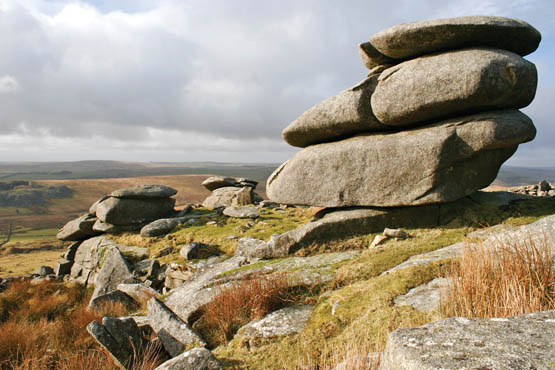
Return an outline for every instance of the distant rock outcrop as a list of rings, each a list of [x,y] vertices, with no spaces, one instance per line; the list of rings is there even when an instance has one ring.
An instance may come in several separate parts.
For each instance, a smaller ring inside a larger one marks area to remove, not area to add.
[[[13,181],[11,182],[0,182],[0,207],[18,207],[22,208],[44,206],[48,204],[49,200],[54,199],[67,198],[73,196],[73,191],[66,186],[47,186],[39,185],[35,183],[27,181]]]
[[[400,25],[380,32],[360,46],[363,63],[372,69],[368,78],[358,85],[311,108],[290,124],[282,133],[288,144],[305,148],[271,174],[267,184],[267,194],[274,202],[330,207],[368,206],[391,207],[425,205],[455,201],[489,185],[495,178],[500,167],[516,150],[519,144],[533,139],[536,132],[531,120],[517,109],[527,106],[534,98],[537,82],[537,73],[534,64],[520,57],[536,50],[541,37],[538,31],[525,22],[501,17],[461,17]]]

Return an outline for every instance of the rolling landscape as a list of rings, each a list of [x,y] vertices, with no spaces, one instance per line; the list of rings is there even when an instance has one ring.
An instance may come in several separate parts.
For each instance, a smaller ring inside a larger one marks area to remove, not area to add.
[[[359,1],[213,1],[0,0],[0,370],[555,370],[555,127],[552,123],[555,47],[555,5],[548,0]]]

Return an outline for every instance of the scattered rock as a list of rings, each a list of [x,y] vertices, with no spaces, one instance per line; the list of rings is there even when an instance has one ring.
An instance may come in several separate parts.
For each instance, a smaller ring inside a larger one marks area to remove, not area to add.
[[[132,298],[130,296],[119,290],[114,290],[107,293],[98,295],[92,298],[89,303],[88,308],[90,310],[96,310],[100,309],[104,306],[109,304],[118,303],[122,304],[126,309],[130,309],[137,308],[137,302]]]
[[[404,239],[409,238],[410,236],[407,232],[401,229],[397,228],[398,229],[385,228],[383,232],[383,235],[391,238]]]
[[[63,260],[58,261],[57,266],[55,270],[55,274],[58,278],[65,275],[69,275],[71,272],[71,268],[74,262],[63,259]]]
[[[243,178],[225,177],[219,176],[214,176],[208,178],[201,183],[207,189],[211,191],[224,187],[250,187],[254,190],[259,182],[256,181]]]
[[[555,310],[508,318],[496,319],[479,319],[451,318],[414,328],[397,329],[390,334],[381,361],[379,370],[448,369],[513,369],[517,370],[534,369],[547,369],[552,367],[555,356],[554,336],[555,330]]]
[[[314,307],[310,305],[299,305],[297,306],[287,307],[271,313],[259,320],[251,322],[241,328],[236,334],[235,338],[241,337],[242,340],[256,338],[270,338],[288,335],[296,334],[302,331],[311,315]]]
[[[57,235],[57,239],[67,241],[76,241],[83,240],[99,234],[93,230],[93,226],[96,221],[96,217],[87,214],[79,217],[65,224],[60,230]]]
[[[160,298],[158,293],[153,289],[142,284],[134,283],[136,284],[121,284],[117,285],[117,290],[123,292],[129,296],[137,302],[142,306],[146,304],[152,297]]]
[[[147,317],[152,328],[157,334],[161,341],[166,351],[173,357],[177,356],[182,353],[185,348],[192,345],[202,346],[206,345],[203,339],[191,329],[187,323],[183,321],[163,303],[155,298],[152,298],[148,303],[148,313]]]
[[[142,185],[134,187],[116,190],[110,194],[111,197],[131,199],[151,199],[168,198],[176,194],[177,190],[167,186],[159,185],[154,185],[151,184],[147,185]]]
[[[247,258],[250,263],[257,259],[265,259],[272,258],[273,254],[267,243],[263,240],[253,238],[249,237],[238,239],[236,247],[234,256],[241,256]]]
[[[131,271],[131,267],[130,266],[117,248],[118,247],[111,247],[105,251],[104,261],[99,261],[102,265],[95,282],[95,289],[91,298],[91,302],[97,297],[108,293],[117,289],[118,285],[122,283],[132,283],[136,281]]]
[[[383,242],[388,239],[388,236],[382,235],[376,235],[370,245],[369,248],[372,248],[377,246]]]
[[[141,236],[146,237],[153,237],[162,236],[167,234],[173,230],[177,226],[192,220],[196,220],[198,218],[194,216],[185,216],[181,217],[160,219],[154,221],[146,225],[142,228],[140,232]]]
[[[154,370],[222,370],[223,368],[219,361],[214,357],[210,351],[204,348],[195,348],[185,352],[165,362]]]
[[[237,218],[249,218],[254,219],[259,217],[260,215],[258,211],[255,207],[245,206],[229,206],[224,209],[223,213],[225,216]]]
[[[143,349],[147,346],[148,342],[143,336],[139,328],[133,319],[129,318],[122,318],[104,317],[101,324],[96,321],[91,322],[87,327],[87,330],[93,337],[111,356],[115,361],[117,365],[125,369],[132,369],[135,354],[140,356]]]
[[[244,187],[240,188],[234,187],[223,187],[217,189],[213,191],[211,195],[205,199],[202,206],[210,208],[225,207],[232,205],[236,205],[241,206],[246,205],[253,204],[253,191],[251,187]]]
[[[34,273],[34,274],[45,277],[43,276],[53,275],[54,273],[54,271],[52,267],[48,266],[40,266]]]
[[[156,253],[155,253],[154,257],[159,258],[170,254],[174,252],[174,248],[171,246],[164,248],[159,251]]]
[[[188,244],[181,247],[180,252],[180,256],[183,258],[188,260],[200,258],[200,253],[203,248],[209,247],[205,244],[198,242],[194,242],[189,244]]]
[[[410,290],[404,295],[396,297],[394,300],[395,305],[407,305],[411,306],[417,310],[423,312],[430,312],[439,308],[440,304],[440,300],[441,290],[446,288],[448,286],[448,282],[446,278],[436,278],[427,283],[414,288]]]

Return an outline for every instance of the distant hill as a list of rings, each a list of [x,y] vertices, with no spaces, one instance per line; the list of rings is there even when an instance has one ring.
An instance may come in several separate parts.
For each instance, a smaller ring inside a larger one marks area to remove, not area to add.
[[[539,183],[542,180],[546,180],[551,182],[555,182],[555,167],[537,168],[518,167],[508,166],[503,166],[500,171],[494,184],[505,186],[515,186]]]
[[[129,178],[147,176],[178,175],[191,174],[210,174],[250,178],[259,181],[264,181],[279,164],[255,163],[251,164],[235,163],[193,162],[174,163],[152,162],[145,163],[137,162],[103,161],[78,161],[72,162],[0,162],[0,181],[29,180],[57,180],[80,179],[121,178]]]

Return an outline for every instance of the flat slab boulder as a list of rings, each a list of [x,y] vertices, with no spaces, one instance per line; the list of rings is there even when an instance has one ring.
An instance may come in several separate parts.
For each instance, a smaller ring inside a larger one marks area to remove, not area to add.
[[[241,328],[236,334],[236,338],[240,337],[244,339],[255,338],[270,338],[296,334],[302,331],[311,315],[314,307],[310,305],[299,305],[281,309],[271,313],[259,320],[251,322]]]
[[[182,320],[162,302],[155,298],[153,298],[147,303],[148,311],[147,317],[152,328],[157,334],[166,351],[173,357],[180,355],[187,346],[203,346],[207,344],[204,341],[187,323]]]
[[[227,206],[223,211],[223,215],[230,217],[239,218],[246,218],[255,219],[259,217],[260,215],[259,211],[255,207],[249,206]]]
[[[285,128],[282,133],[283,138],[288,144],[298,147],[306,147],[310,145],[341,139],[362,132],[391,130],[388,126],[383,125],[373,114],[370,101],[377,84],[379,75],[373,75],[355,86],[342,92],[338,95],[327,99],[319,103],[305,112]]]
[[[291,159],[279,167],[269,178],[267,184],[267,194],[272,201],[284,204],[297,204],[330,207],[367,206],[390,207],[421,205],[454,201],[490,184],[495,178],[501,164],[513,154],[519,144],[533,139],[536,131],[530,119],[519,111],[496,111],[447,120],[421,128],[387,134],[366,134],[337,142],[314,145],[300,151]]]
[[[520,370],[552,368],[555,355],[555,310],[507,318],[481,319],[451,318],[414,328],[397,329],[389,335],[379,368],[380,370],[453,369],[509,369]]]
[[[154,370],[222,370],[223,368],[219,361],[214,357],[210,351],[204,348],[194,348],[179,355],[165,362]]]
[[[491,49],[466,49],[425,56],[407,61],[387,69],[380,75],[379,81],[371,98],[372,109],[378,120],[384,124],[401,127],[417,123],[492,109],[523,108],[531,103],[535,95],[537,83],[537,72],[534,64],[511,52]]]
[[[257,181],[252,180],[244,178],[227,177],[217,176],[212,176],[203,181],[202,184],[205,188],[211,191],[224,187],[242,187],[246,186],[255,189],[258,183]]]
[[[56,237],[60,240],[67,241],[76,241],[83,240],[99,234],[93,230],[93,226],[96,221],[96,217],[92,216],[88,214],[85,214],[75,219],[70,221],[63,226],[58,233]]]
[[[167,186],[159,185],[152,185],[142,185],[134,187],[116,190],[110,194],[111,197],[122,198],[140,199],[161,198],[165,198],[170,197],[176,194],[177,190]]]
[[[439,51],[481,46],[507,50],[522,56],[529,54],[536,50],[541,40],[541,35],[536,29],[526,22],[516,19],[494,16],[464,16],[454,18],[438,19],[427,21],[406,23],[385,29],[371,36],[370,43],[380,53],[387,57],[400,60],[407,59]]]
[[[174,198],[141,198],[135,199],[111,197],[98,204],[96,212],[98,220],[104,223],[115,225],[139,225],[148,223],[152,221],[170,216],[173,211],[175,200]]]
[[[152,222],[142,227],[140,232],[141,236],[146,237],[153,237],[166,235],[179,225],[197,217],[193,216],[182,216],[184,217],[169,218],[159,219]]]

